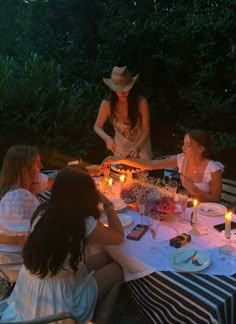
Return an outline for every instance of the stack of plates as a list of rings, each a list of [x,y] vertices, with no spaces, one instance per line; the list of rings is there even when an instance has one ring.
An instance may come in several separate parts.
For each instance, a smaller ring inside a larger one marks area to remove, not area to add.
[[[198,212],[203,215],[208,216],[220,216],[224,215],[227,209],[226,208],[226,207],[220,204],[214,203],[202,203],[198,205]]]

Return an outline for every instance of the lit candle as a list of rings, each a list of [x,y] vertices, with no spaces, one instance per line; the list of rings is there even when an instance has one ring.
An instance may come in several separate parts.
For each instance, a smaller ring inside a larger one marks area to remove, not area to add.
[[[198,203],[197,199],[194,199],[193,202],[193,212],[192,223],[195,224],[197,223],[197,207]]]
[[[111,178],[109,178],[108,183],[109,187],[112,187],[113,181]]]
[[[125,176],[125,175],[121,175],[120,178],[120,190],[121,192],[124,186]]]
[[[226,212],[225,215],[225,236],[228,240],[231,236],[231,226],[232,212]]]

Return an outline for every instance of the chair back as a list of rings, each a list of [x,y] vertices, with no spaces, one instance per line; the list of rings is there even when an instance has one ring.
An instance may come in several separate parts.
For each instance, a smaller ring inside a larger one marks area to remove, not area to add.
[[[236,181],[230,179],[224,178],[222,180],[222,192],[220,200],[220,202],[226,206],[227,207],[234,209],[235,212],[236,206]]]

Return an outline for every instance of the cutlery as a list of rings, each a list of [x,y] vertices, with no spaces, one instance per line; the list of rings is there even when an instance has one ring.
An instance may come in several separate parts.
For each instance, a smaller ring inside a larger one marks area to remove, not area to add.
[[[174,260],[174,264],[176,265],[183,264],[181,263],[186,264],[187,263],[195,257],[197,253],[197,249],[192,255],[185,259],[177,262]],[[176,260],[176,257],[175,258]]]

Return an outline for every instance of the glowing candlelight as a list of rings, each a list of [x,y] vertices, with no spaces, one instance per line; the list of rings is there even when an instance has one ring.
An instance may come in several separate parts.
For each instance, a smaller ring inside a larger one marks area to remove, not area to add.
[[[125,175],[121,175],[120,178],[120,191],[123,189],[125,180]]]
[[[225,236],[228,240],[231,236],[231,226],[232,212],[226,212],[225,215]]]
[[[194,199],[193,202],[193,212],[192,223],[195,224],[196,224],[197,220],[197,207],[198,203],[197,199]]]
[[[109,178],[108,183],[109,187],[112,187],[113,181],[111,178]]]

